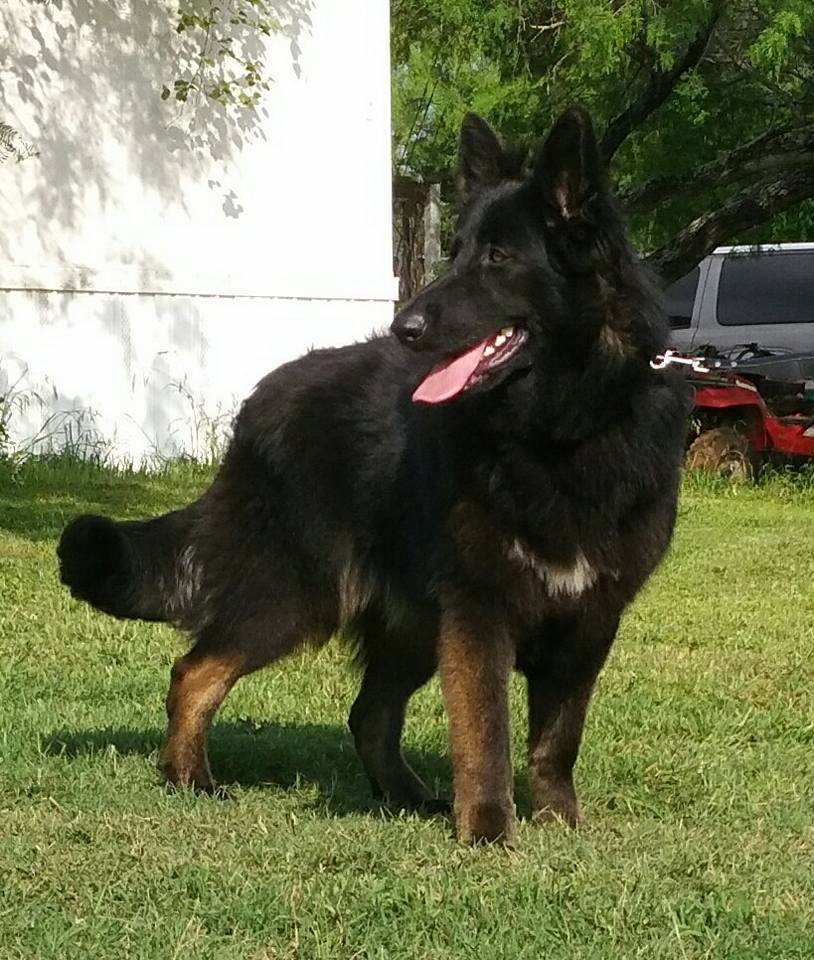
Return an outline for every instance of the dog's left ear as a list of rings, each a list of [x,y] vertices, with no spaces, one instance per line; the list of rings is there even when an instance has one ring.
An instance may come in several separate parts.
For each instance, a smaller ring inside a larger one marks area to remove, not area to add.
[[[473,113],[467,113],[463,119],[459,141],[457,183],[460,199],[465,202],[480,191],[500,184],[506,177],[507,155],[502,142],[495,131],[484,119]]]
[[[533,172],[534,182],[544,206],[545,219],[554,225],[561,225],[590,219],[590,207],[593,200],[608,191],[606,170],[600,154],[590,115],[583,107],[575,106],[563,113],[554,125],[535,157]]]

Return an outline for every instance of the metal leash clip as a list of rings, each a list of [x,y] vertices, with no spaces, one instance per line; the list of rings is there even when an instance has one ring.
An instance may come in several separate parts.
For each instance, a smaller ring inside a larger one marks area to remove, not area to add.
[[[710,368],[705,365],[705,358],[701,357],[696,357],[692,358],[679,355],[673,349],[668,349],[662,354],[657,354],[655,358],[650,361],[650,367],[655,370],[660,370],[672,365],[681,365],[690,366],[694,372],[703,373],[710,372]]]

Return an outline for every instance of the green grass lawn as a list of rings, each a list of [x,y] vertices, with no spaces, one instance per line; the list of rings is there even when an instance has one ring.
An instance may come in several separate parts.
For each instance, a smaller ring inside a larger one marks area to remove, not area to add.
[[[14,474],[0,466],[0,958],[172,958],[444,960],[631,958],[814,959],[814,490],[779,478],[752,489],[690,480],[685,486],[676,541],[670,558],[626,618],[594,699],[577,774],[589,826],[577,832],[522,822],[515,850],[461,847],[446,820],[391,815],[372,802],[344,725],[356,678],[340,646],[294,659],[241,682],[216,720],[211,739],[212,765],[230,800],[166,793],[155,772],[169,667],[185,642],[168,628],[113,621],[71,600],[58,583],[53,547],[62,522],[87,509],[126,518],[156,513],[185,502],[208,480],[206,472],[181,467],[157,477],[107,473],[91,466],[30,463]],[[448,796],[451,782],[443,708],[435,682],[415,697],[406,733],[407,750],[418,770]],[[519,682],[512,693],[520,816],[529,810],[523,774],[524,698]]]

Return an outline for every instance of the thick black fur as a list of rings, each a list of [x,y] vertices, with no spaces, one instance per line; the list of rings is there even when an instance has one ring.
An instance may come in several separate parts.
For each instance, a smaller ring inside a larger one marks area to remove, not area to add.
[[[460,174],[463,203],[450,270],[398,313],[391,334],[340,349],[315,351],[268,374],[242,406],[227,453],[211,488],[192,506],[151,521],[122,523],[82,516],[66,527],[58,549],[63,580],[78,597],[115,616],[172,621],[193,634],[193,657],[232,656],[245,674],[308,642],[322,642],[338,631],[358,639],[366,677],[350,723],[373,786],[396,803],[425,803],[430,795],[400,757],[399,743],[406,699],[436,670],[442,617],[465,621],[481,650],[498,634],[510,637],[515,663],[530,679],[532,777],[539,777],[534,809],[575,821],[578,813],[570,781],[590,689],[614,637],[620,614],[662,558],[671,538],[689,402],[684,386],[647,363],[666,343],[666,329],[656,293],[630,248],[608,186],[588,116],[577,107],[562,117],[525,171],[482,120],[469,116],[462,131]],[[411,393],[431,367],[510,325],[526,332],[527,342],[503,369],[449,402],[430,406],[411,402]],[[458,801],[460,833],[474,838],[506,835],[510,825],[491,826]],[[459,763],[476,771],[489,757],[460,757],[456,748],[456,789]],[[196,781],[173,764],[168,765],[169,779]]]

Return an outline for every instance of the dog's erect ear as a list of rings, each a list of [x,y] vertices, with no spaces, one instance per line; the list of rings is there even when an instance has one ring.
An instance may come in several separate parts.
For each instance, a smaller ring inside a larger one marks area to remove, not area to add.
[[[506,160],[503,144],[494,130],[485,120],[473,113],[467,113],[463,120],[460,134],[457,178],[460,197],[465,201],[481,190],[498,185],[505,177],[504,169]]]
[[[568,222],[586,218],[591,200],[607,191],[607,177],[590,116],[584,108],[575,105],[560,116],[536,155],[534,165],[534,180],[544,203],[546,216],[557,222]]]

